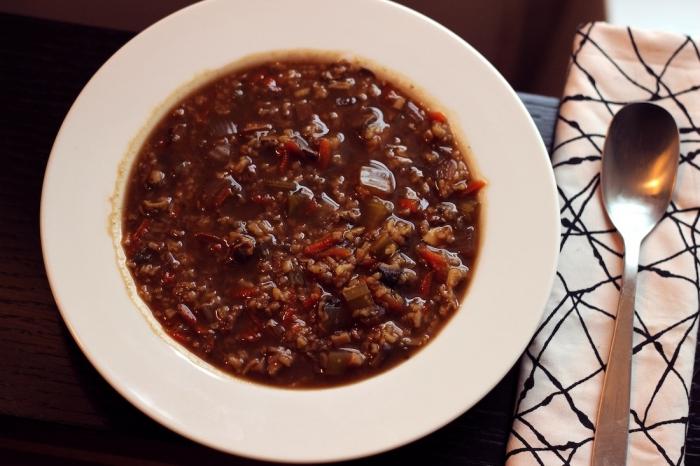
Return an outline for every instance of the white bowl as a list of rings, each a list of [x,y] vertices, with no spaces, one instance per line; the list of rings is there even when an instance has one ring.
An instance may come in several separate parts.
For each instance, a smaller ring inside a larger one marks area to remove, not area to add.
[[[422,15],[388,1],[368,0],[227,1],[218,0],[200,3],[169,16],[137,36],[111,57],[87,84],[69,112],[56,139],[46,171],[41,206],[41,235],[46,267],[52,290],[67,326],[89,360],[117,391],[149,416],[178,433],[219,450],[260,459],[294,462],[343,460],[371,454],[397,447],[434,431],[469,409],[501,379],[524,349],[539,322],[553,279],[558,249],[558,204],[551,167],[539,134],[520,100],[496,70],[478,53],[450,31]],[[320,390],[287,390],[253,384],[226,375],[189,357],[187,352],[167,339],[130,296],[110,232],[111,202],[125,155],[134,139],[173,93],[203,71],[218,69],[245,56],[270,50],[307,48],[348,52],[384,65],[425,89],[449,113],[452,125],[465,134],[480,173],[488,180],[479,263],[462,307],[433,342],[408,361],[380,375],[355,384]]]

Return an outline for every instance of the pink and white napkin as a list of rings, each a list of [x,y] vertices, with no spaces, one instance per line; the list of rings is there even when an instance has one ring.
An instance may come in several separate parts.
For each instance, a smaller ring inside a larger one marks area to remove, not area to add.
[[[622,266],[622,242],[605,215],[601,202],[599,170],[605,133],[613,115],[626,103],[646,100],[665,107],[676,119],[681,135],[681,158],[675,194],[665,217],[643,244],[637,288],[628,465],[682,465],[700,305],[700,156],[700,43],[689,37],[617,27],[602,23],[583,25],[576,34],[569,73],[557,123],[552,161],[559,191],[561,214],[561,251],[557,276],[541,325],[523,357],[512,430],[507,449],[507,466],[538,465],[589,466],[597,411],[617,306]]]

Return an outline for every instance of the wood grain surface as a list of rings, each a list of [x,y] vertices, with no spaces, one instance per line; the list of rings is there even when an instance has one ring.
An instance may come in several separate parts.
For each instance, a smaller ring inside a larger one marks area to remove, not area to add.
[[[69,107],[89,78],[110,55],[133,36],[129,33],[0,14],[0,153],[4,163],[0,173],[0,464],[104,464],[167,465],[182,464],[232,465],[257,463],[210,450],[181,437],[156,424],[125,401],[97,374],[73,341],[61,319],[46,278],[41,255],[38,218],[43,173],[53,140]],[[502,465],[515,393],[517,373],[516,367],[477,405],[443,429],[405,447],[365,460],[361,464],[422,464]],[[535,121],[548,148],[551,143],[557,100],[522,94],[522,98]],[[700,377],[695,373],[685,464],[700,464]]]

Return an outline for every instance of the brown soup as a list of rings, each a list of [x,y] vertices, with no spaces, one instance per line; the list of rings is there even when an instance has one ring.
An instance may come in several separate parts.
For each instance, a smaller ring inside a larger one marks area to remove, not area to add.
[[[170,336],[201,358],[234,375],[259,382],[286,387],[334,386],[372,376],[402,361],[427,344],[456,311],[469,281],[479,236],[479,191],[485,183],[472,177],[444,114],[426,108],[418,99],[358,64],[320,60],[271,62],[231,72],[199,88],[175,105],[150,133],[139,152],[129,176],[123,215],[123,247],[138,293]]]

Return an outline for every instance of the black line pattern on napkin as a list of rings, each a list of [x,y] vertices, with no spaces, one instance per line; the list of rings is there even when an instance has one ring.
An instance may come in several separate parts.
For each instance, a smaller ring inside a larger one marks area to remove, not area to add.
[[[610,118],[628,100],[618,100],[621,95],[635,96],[634,101],[651,101],[664,106],[675,116],[680,128],[682,146],[679,177],[700,174],[700,165],[695,160],[700,153],[700,128],[685,103],[690,97],[700,102],[700,72],[692,86],[673,90],[669,77],[679,56],[691,52],[700,60],[700,47],[691,37],[683,37],[664,61],[657,61],[656,68],[648,62],[633,30],[627,29],[627,45],[637,61],[618,62],[600,43],[595,22],[579,28],[577,43],[572,53],[570,73],[581,73],[590,86],[589,91],[563,96],[551,160],[559,185],[561,217],[561,250],[565,255],[574,240],[577,254],[590,254],[581,267],[591,267],[590,277],[597,277],[584,284],[570,269],[557,272],[553,293],[544,318],[523,358],[520,393],[516,401],[512,434],[506,458],[509,464],[568,465],[574,463],[582,447],[591,448],[596,411],[591,409],[591,399],[578,406],[576,391],[590,383],[598,397],[607,354],[601,354],[591,325],[602,322],[612,324],[617,302],[598,298],[598,293],[611,293],[620,288],[621,242],[611,225],[589,224],[591,215],[602,212],[599,197],[599,167],[604,137],[601,127],[589,128],[575,117],[587,112],[587,106],[603,106]],[[640,276],[648,274],[687,288],[696,299],[689,309],[680,309],[665,328],[650,330],[642,313],[635,312],[635,356],[650,350],[662,369],[657,379],[644,381],[651,389],[648,398],[631,408],[630,434],[644,436],[658,456],[653,464],[680,465],[683,461],[683,445],[662,443],[669,437],[659,434],[666,429],[681,425],[684,431],[688,414],[668,413],[668,418],[658,420],[659,414],[651,415],[657,401],[667,395],[665,391],[689,398],[689,382],[675,367],[685,341],[695,338],[700,307],[700,260],[697,253],[700,240],[700,192],[691,206],[672,204],[662,220],[676,235],[673,252],[664,257],[657,257],[640,265]],[[562,328],[577,324],[581,340],[589,346],[576,349],[590,361],[585,373],[576,380],[564,382],[560,373],[562,361],[548,360],[548,351]],[[589,68],[589,58],[580,56],[583,50],[610,66],[608,75],[596,77],[596,67]],[[603,81],[612,79],[629,87],[628,93],[615,88],[617,99],[607,97]],[[571,179],[572,169],[589,175],[588,179],[576,181],[578,188],[561,184]],[[561,441],[561,432],[554,438],[550,423],[561,429],[563,421],[567,423],[566,441]],[[640,70],[648,75],[653,85],[633,77],[640,75]],[[548,409],[552,410],[550,419],[544,415]],[[680,260],[693,266],[679,266]],[[565,421],[551,419],[564,415]]]

